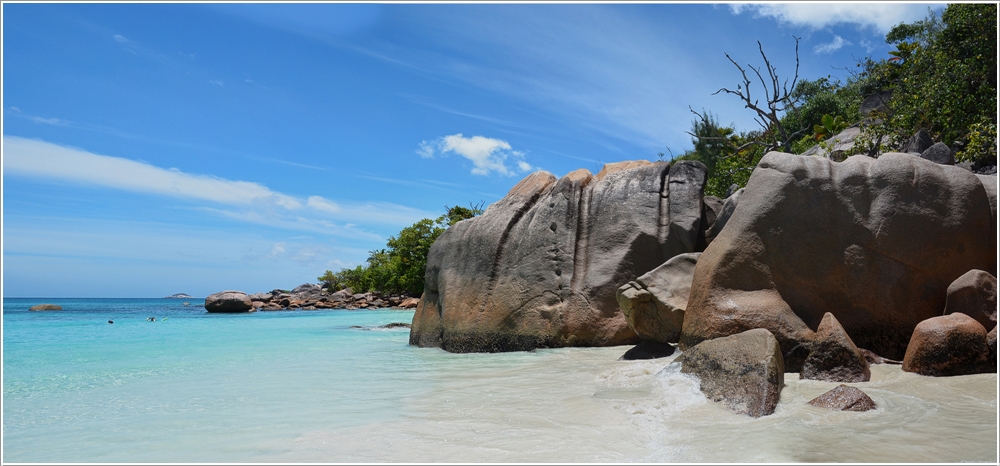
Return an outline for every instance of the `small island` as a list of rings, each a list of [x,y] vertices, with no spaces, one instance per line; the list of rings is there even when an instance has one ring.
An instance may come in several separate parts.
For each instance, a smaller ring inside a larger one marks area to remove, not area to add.
[[[185,293],[177,293],[172,295],[165,297],[165,299],[189,299],[193,298],[193,297]]]

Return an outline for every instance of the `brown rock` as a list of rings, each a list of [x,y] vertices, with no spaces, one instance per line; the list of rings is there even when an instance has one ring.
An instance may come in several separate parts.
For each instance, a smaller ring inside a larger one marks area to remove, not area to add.
[[[710,400],[723,402],[728,408],[738,413],[757,417],[773,414],[780,397],[780,392],[783,386],[784,366],[779,344],[772,334],[767,329],[755,329],[729,336],[704,341],[684,352],[670,365],[679,364],[681,372],[699,377],[701,390]]]
[[[61,306],[53,304],[40,304],[29,307],[29,311],[60,311],[64,309]]]
[[[596,177],[581,169],[558,179],[543,171],[529,175],[479,217],[459,222],[438,237],[428,255],[422,304],[416,310],[409,342],[418,346],[439,346],[451,352],[483,352],[529,350],[539,347],[602,346],[637,343],[638,339],[619,310],[615,295],[619,286],[659,266],[674,255],[695,251],[702,233],[702,196],[706,169],[699,162],[653,163],[640,162],[608,164]]]
[[[819,407],[843,411],[868,411],[876,408],[874,401],[860,389],[842,384],[831,390],[808,402],[811,405]]]
[[[243,292],[230,290],[217,293],[208,296],[205,301],[205,307],[208,312],[213,313],[229,313],[248,312],[254,309],[252,302],[247,294]]]
[[[987,340],[987,332],[979,322],[962,313],[954,313],[925,320],[918,325],[914,331],[905,355],[902,368],[905,371],[934,376],[949,376],[988,372],[996,372],[996,366],[990,364],[990,350]]]
[[[987,329],[993,329],[996,325],[997,299],[997,278],[982,270],[970,270],[951,283],[947,290],[946,304],[944,313],[949,314],[959,312],[967,315],[975,319]]]
[[[421,300],[418,298],[406,298],[400,302],[399,306],[406,309],[416,309],[419,304]]]
[[[871,375],[869,365],[865,358],[837,320],[831,313],[826,313],[821,321],[810,347],[809,356],[805,359],[799,378],[837,382],[862,382],[869,381]]]
[[[996,260],[996,237],[982,233],[993,231],[991,208],[983,185],[975,175],[958,167],[936,164],[911,155],[888,153],[877,158],[851,157],[840,164],[821,158],[771,152],[760,161],[727,225],[698,259],[680,341],[682,351],[702,341],[755,328],[771,329],[786,355],[808,344],[823,315],[832,312],[856,345],[893,359],[901,359],[914,328],[923,320],[942,314],[948,284],[970,269],[992,270]],[[789,371],[800,371],[791,357],[785,359]]]
[[[660,266],[619,288],[616,295],[617,301],[630,328],[642,339],[664,343],[676,343],[679,339],[695,266],[701,253],[687,253],[673,257]]]

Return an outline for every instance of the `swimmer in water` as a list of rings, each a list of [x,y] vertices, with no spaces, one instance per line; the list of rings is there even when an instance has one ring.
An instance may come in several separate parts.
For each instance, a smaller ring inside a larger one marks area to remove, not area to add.
[[[108,324],[112,324],[114,323],[113,320],[108,320]]]

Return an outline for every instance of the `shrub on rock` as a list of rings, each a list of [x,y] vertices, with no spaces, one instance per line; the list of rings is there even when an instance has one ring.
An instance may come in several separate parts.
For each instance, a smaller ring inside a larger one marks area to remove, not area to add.
[[[987,331],[979,322],[962,313],[954,313],[925,320],[918,325],[914,331],[903,361],[902,370],[930,376],[950,376],[989,372],[996,372],[996,366],[990,364],[990,350],[987,339]]]

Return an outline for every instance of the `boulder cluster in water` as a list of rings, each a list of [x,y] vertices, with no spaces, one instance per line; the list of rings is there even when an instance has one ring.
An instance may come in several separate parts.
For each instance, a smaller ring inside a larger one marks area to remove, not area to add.
[[[419,300],[408,296],[398,295],[383,296],[379,293],[353,293],[349,288],[331,292],[316,284],[303,284],[290,291],[276,289],[270,292],[249,294],[239,291],[225,291],[209,295],[205,301],[206,311],[214,313],[232,313],[262,311],[331,309],[377,309],[382,308],[411,309],[417,307]]]
[[[722,200],[703,195],[706,168],[698,162],[625,162],[610,164],[595,176],[582,169],[558,179],[545,171],[531,174],[479,217],[459,222],[440,236],[429,251],[424,290],[412,324],[410,343],[458,352],[512,351],[548,347],[638,344],[625,358],[654,358],[672,354],[674,344],[684,353],[675,360],[676,370],[698,376],[705,394],[739,412],[755,416],[770,414],[777,403],[785,372],[798,372],[800,378],[857,384],[871,379],[870,363],[901,363],[904,371],[934,376],[996,372],[996,301],[997,177],[954,165],[949,157],[935,159],[927,148],[919,153],[887,153],[875,158],[860,155],[838,162],[828,158],[772,152],[763,157],[745,187]],[[864,394],[842,388],[813,404],[856,410],[874,407]]]

